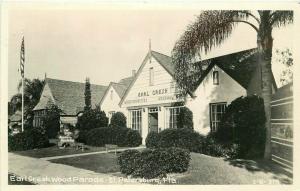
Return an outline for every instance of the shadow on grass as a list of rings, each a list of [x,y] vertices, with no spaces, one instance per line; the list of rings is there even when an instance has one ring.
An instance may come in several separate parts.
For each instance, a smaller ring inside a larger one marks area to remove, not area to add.
[[[273,177],[274,178],[280,181],[281,183],[286,184],[292,184],[293,176],[293,174],[283,169],[283,167],[279,166],[280,165],[274,163],[273,161],[261,159],[252,160],[242,159],[225,159],[223,160],[227,162],[231,165],[236,167],[243,168],[249,171],[250,172],[254,172],[252,173],[259,172],[270,173],[274,174]]]

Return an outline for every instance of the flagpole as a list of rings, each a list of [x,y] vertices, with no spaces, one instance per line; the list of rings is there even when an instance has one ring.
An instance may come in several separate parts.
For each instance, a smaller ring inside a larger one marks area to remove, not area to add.
[[[22,133],[24,130],[24,77],[22,77]]]

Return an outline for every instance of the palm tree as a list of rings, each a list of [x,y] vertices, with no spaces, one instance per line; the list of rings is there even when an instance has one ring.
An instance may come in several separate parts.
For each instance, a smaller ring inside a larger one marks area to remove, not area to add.
[[[42,90],[44,85],[44,81],[43,80],[35,79],[31,80],[26,78],[25,80],[24,78],[24,109],[25,119],[29,119],[29,121],[31,121],[33,109],[39,101]],[[21,102],[22,97],[21,93],[18,93],[12,97],[11,100],[12,108],[13,106],[14,110],[21,110]],[[20,81],[18,85],[18,90],[20,91],[22,86],[22,82]]]
[[[231,10],[219,10],[217,11],[203,11],[197,18],[195,22],[189,25],[184,33],[176,43],[172,51],[172,58],[176,67],[175,74],[179,85],[185,92],[194,85],[190,81],[190,77],[193,72],[197,71],[197,69],[201,76],[201,67],[196,67],[193,63],[200,58],[200,52],[208,53],[213,47],[221,45],[231,34],[235,26],[239,23],[243,23],[248,25],[257,32],[257,46],[258,56],[257,60],[260,65],[262,72],[262,97],[264,100],[264,104],[266,116],[266,141],[264,158],[269,159],[271,155],[271,132],[270,117],[271,113],[270,105],[272,90],[272,76],[271,65],[273,41],[272,34],[272,28],[284,26],[293,22],[293,11],[278,11],[260,10],[254,13],[250,11],[242,10],[235,11]]]

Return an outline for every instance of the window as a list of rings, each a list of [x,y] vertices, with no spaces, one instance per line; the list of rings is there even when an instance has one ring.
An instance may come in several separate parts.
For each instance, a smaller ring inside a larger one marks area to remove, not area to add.
[[[213,83],[214,85],[218,85],[219,83],[219,75],[218,71],[213,71]]]
[[[113,100],[113,90],[111,90],[110,93],[110,99]]]
[[[149,85],[154,85],[154,71],[152,66],[149,70]]]
[[[226,102],[221,102],[223,103],[211,103],[210,106],[210,117],[211,131],[214,132],[217,130],[220,124],[221,119],[224,113],[225,113],[226,107]]]
[[[166,110],[166,128],[177,128],[177,119],[180,111],[180,107],[167,107]]]
[[[142,113],[141,109],[137,109],[139,110],[130,110],[129,113],[129,127],[132,128],[132,129],[138,131],[141,135],[142,131],[141,133],[142,127]]]

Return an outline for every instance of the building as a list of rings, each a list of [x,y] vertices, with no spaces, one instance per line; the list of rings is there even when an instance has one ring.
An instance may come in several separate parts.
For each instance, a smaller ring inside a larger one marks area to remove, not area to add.
[[[74,82],[55,79],[45,78],[45,83],[38,103],[33,110],[34,110],[34,118],[33,125],[36,127],[41,125],[42,121],[42,117],[45,113],[46,109],[52,104],[56,105],[61,111],[60,117],[60,121],[61,125],[66,124],[70,124],[75,125],[77,122],[77,117],[79,113],[83,111],[85,104],[84,99],[85,83]],[[99,103],[103,96],[108,86],[97,85],[91,84],[91,102],[93,107]]]
[[[101,106],[106,112],[113,112],[122,111],[127,117],[127,124],[129,128],[139,131],[145,141],[147,134],[151,131],[159,132],[167,128],[177,128],[176,119],[179,113],[181,107],[186,106],[193,112],[194,129],[202,134],[206,134],[211,131],[215,131],[218,128],[222,114],[225,112],[226,106],[237,97],[254,94],[261,95],[260,77],[261,77],[260,67],[256,64],[256,48],[243,51],[214,58],[204,61],[207,63],[202,76],[196,85],[186,97],[181,97],[176,83],[174,77],[175,68],[170,57],[155,51],[150,50],[144,59],[141,65],[128,87],[124,86],[121,87],[121,93],[117,93],[119,87],[115,84],[111,83],[106,94],[101,101]],[[276,91],[276,84],[273,77],[273,91]]]
[[[193,112],[193,117],[194,129],[201,134],[206,134],[211,131],[215,131],[219,126],[222,115],[226,111],[226,106],[238,97],[253,94],[261,95],[261,70],[256,61],[256,48],[242,51],[205,60],[200,62],[206,62],[203,66],[203,73],[195,85],[186,96],[182,96],[174,77],[175,68],[170,57],[150,49],[136,73],[134,70],[132,76],[127,78],[122,79],[117,83],[111,82],[108,87],[99,85],[91,85],[92,99],[92,105],[99,104],[110,119],[114,113],[121,112],[125,114],[127,118],[127,126],[141,133],[144,142],[148,133],[152,131],[159,132],[167,128],[177,128],[177,118],[181,108],[185,106]],[[67,123],[76,124],[78,114],[83,110],[84,104],[84,93],[85,83],[80,83],[46,78],[44,88],[39,102],[34,109],[34,125],[38,126],[41,122],[40,118],[49,104],[56,104],[62,111],[60,119],[62,124]],[[275,81],[273,76],[273,93],[277,89]]]

